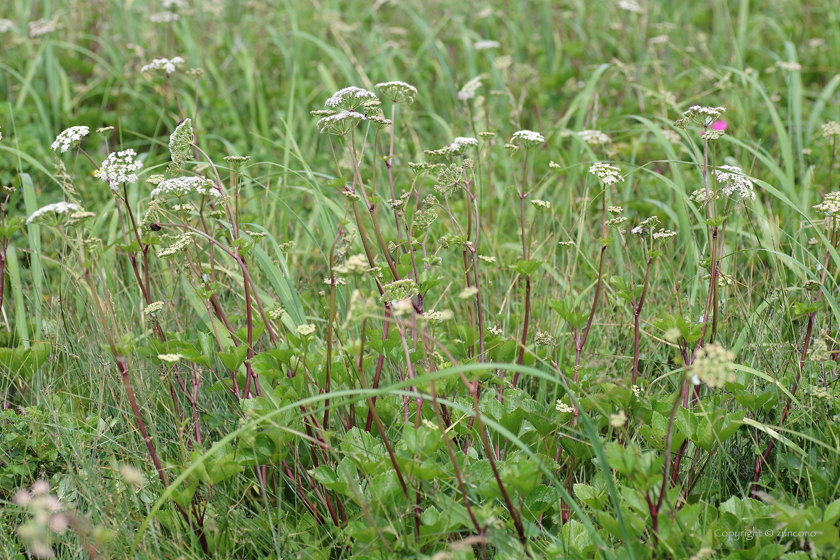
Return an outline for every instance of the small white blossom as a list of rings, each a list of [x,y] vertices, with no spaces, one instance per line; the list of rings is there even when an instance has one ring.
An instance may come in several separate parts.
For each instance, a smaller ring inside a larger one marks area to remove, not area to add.
[[[114,192],[118,192],[120,185],[137,182],[137,176],[135,172],[144,166],[142,162],[134,159],[136,154],[133,149],[128,149],[123,151],[110,153],[106,160],[102,162],[100,169],[96,171],[96,176],[103,181],[108,183]]]
[[[376,88],[386,97],[395,102],[413,103],[418,93],[417,89],[409,84],[401,81],[391,81],[376,84]]]
[[[512,135],[512,139],[527,148],[533,147],[545,143],[545,138],[542,134],[529,130],[519,130]]]
[[[736,196],[741,199],[755,200],[754,184],[751,179],[743,174],[740,167],[724,165],[715,170],[715,174],[718,182],[721,186],[721,192],[727,196]]]
[[[828,217],[834,216],[840,212],[840,192],[836,191],[835,192],[827,193],[820,204],[813,206],[817,211],[824,214]]]
[[[574,409],[563,401],[558,399],[555,406],[556,410],[562,414],[565,413],[573,413]]]
[[[321,134],[343,135],[349,132],[360,122],[367,119],[364,114],[345,110],[338,113],[321,118],[316,124]]]
[[[307,325],[301,325],[296,328],[296,333],[301,337],[308,337],[316,332],[316,326],[313,324],[309,324]]]
[[[180,19],[180,16],[176,13],[168,11],[164,11],[153,14],[149,16],[149,21],[153,23],[171,23]]]
[[[164,259],[169,259],[172,257],[185,250],[193,240],[193,232],[186,232],[177,237],[171,245],[158,252],[158,257]]]
[[[324,106],[331,109],[350,111],[359,107],[368,101],[377,99],[375,94],[367,90],[353,86],[349,86],[340,90],[327,99]]]
[[[456,137],[449,146],[443,149],[449,152],[449,155],[460,155],[466,152],[467,148],[472,147],[478,147],[478,140],[471,137]]]
[[[0,19],[0,34],[6,33],[15,27],[15,23],[7,19]]]
[[[490,40],[483,40],[475,43],[473,46],[475,50],[486,50],[495,48],[499,48],[501,46],[498,41]]]
[[[620,176],[620,170],[618,167],[605,163],[598,162],[589,167],[589,173],[594,175],[600,179],[605,185],[611,185],[624,180]]]
[[[155,58],[152,62],[143,66],[140,71],[143,73],[155,73],[166,76],[170,75],[186,63],[180,55],[170,59],[162,57]]]
[[[671,238],[676,236],[678,232],[667,230],[663,228],[653,234],[653,238],[656,240],[662,240]]]
[[[177,197],[183,196],[193,192],[204,195],[218,198],[222,196],[222,192],[215,188],[214,184],[206,178],[190,176],[191,177],[178,177],[162,181],[150,194],[152,199],[172,196]]]
[[[57,18],[50,19],[42,18],[35,21],[29,22],[28,25],[29,37],[34,38],[53,32],[57,29]]]
[[[634,0],[621,0],[616,4],[619,9],[640,14],[644,14],[644,11],[638,3]]]
[[[789,72],[797,71],[801,71],[802,67],[799,63],[795,62],[783,61],[776,61],[775,66],[780,68],[785,71],[791,71]]]
[[[57,136],[55,141],[51,144],[51,149],[56,152],[66,153],[71,148],[76,146],[81,142],[82,138],[89,134],[89,127],[85,126],[74,126],[64,130]]]
[[[723,107],[704,107],[697,105],[693,105],[688,110],[683,113],[685,119],[694,120],[705,126],[709,126],[723,114],[727,110]]]
[[[476,97],[478,91],[482,86],[482,76],[477,76],[465,83],[457,95],[458,99],[466,102]]]
[[[611,138],[602,132],[595,130],[581,130],[578,134],[583,141],[589,145],[592,146],[607,144],[611,142]]]
[[[626,414],[622,409],[616,414],[610,414],[610,425],[615,428],[619,428],[623,426],[627,422],[627,418]]]
[[[79,205],[72,203],[63,201],[54,203],[41,207],[30,215],[26,221],[27,225],[40,220],[44,216],[52,214],[64,214],[70,212],[79,212],[83,210]]]
[[[154,316],[159,311],[163,308],[165,302],[157,301],[152,303],[145,307],[143,313],[147,315]]]
[[[829,121],[821,126],[824,138],[828,139],[834,137],[840,137],[840,124],[833,121]]]
[[[473,298],[478,294],[479,290],[475,286],[471,286],[465,288],[459,293],[457,297],[464,300]]]

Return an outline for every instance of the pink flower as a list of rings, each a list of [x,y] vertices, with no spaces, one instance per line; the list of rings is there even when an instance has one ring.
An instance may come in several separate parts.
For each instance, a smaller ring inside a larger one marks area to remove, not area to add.
[[[726,121],[722,120],[717,120],[711,125],[712,130],[719,131],[724,131],[728,128],[728,124]]]

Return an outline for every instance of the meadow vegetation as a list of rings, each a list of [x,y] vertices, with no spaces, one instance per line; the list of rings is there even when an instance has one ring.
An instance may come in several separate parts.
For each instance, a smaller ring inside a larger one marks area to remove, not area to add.
[[[0,558],[542,559],[840,558],[840,311],[838,285],[840,274],[840,9],[834,0],[497,1],[9,0],[0,5],[0,492]]]

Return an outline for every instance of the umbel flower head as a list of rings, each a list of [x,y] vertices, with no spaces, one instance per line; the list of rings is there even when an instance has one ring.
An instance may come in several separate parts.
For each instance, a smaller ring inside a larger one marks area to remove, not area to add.
[[[534,147],[544,143],[545,141],[545,137],[539,133],[529,130],[519,130],[512,135],[512,140],[526,148]]]
[[[476,76],[476,77],[468,81],[457,94],[458,99],[465,102],[476,97],[478,91],[482,86],[482,76]]]
[[[643,221],[637,226],[632,229],[630,233],[641,236],[647,236],[651,234],[660,223],[659,219],[656,215],[652,215]]]
[[[56,152],[64,153],[80,144],[82,138],[89,134],[89,127],[85,126],[75,126],[66,129],[59,134],[51,145],[51,149]]]
[[[394,102],[412,104],[418,93],[417,89],[413,86],[401,81],[390,81],[376,84],[376,88],[387,98]]]
[[[326,133],[332,135],[343,135],[348,133],[356,127],[358,123],[366,119],[364,114],[352,111],[344,110],[341,112],[323,117],[317,122],[317,126],[321,134]]]
[[[581,139],[590,146],[596,146],[610,143],[611,141],[610,137],[600,131],[594,130],[581,130],[578,134]]]
[[[840,192],[836,191],[835,192],[827,193],[820,204],[813,206],[814,209],[828,217],[833,217],[839,213],[840,213]]]
[[[71,213],[85,211],[82,207],[77,204],[63,201],[43,206],[31,214],[26,221],[26,224],[39,223],[51,221],[55,224],[61,223],[65,219],[69,218]]]
[[[190,118],[186,118],[176,126],[176,128],[170,136],[169,148],[171,155],[172,162],[176,169],[182,169],[185,163],[193,158],[192,144],[194,136],[194,132]]]
[[[466,152],[467,148],[472,147],[478,147],[478,142],[475,138],[469,137],[456,137],[448,147],[447,147],[451,155],[461,155]]]
[[[606,163],[600,162],[592,165],[589,169],[589,173],[594,175],[605,185],[611,185],[621,181],[623,181],[618,167]]]
[[[152,191],[150,195],[152,199],[156,199],[170,197],[180,197],[188,194],[194,192],[198,194],[218,198],[222,196],[221,192],[215,188],[213,183],[204,177],[179,177],[165,180],[159,183],[157,187]]]
[[[142,161],[135,160],[136,152],[132,149],[128,149],[123,151],[111,153],[95,173],[97,177],[109,184],[113,192],[118,192],[121,185],[129,183],[133,183],[137,181],[137,176],[135,172],[139,170],[143,165]]]
[[[711,126],[726,110],[724,107],[706,107],[695,105],[683,113],[683,118],[674,124],[680,128],[685,128],[689,121],[693,121],[702,126],[707,127]]]
[[[170,59],[162,57],[156,58],[141,68],[141,73],[150,73],[168,76],[175,72],[186,63],[180,55]]]
[[[232,171],[237,173],[241,168],[242,166],[247,165],[250,160],[250,156],[227,156],[223,159],[229,163]]]
[[[696,358],[690,369],[692,383],[697,386],[702,382],[713,388],[718,387],[723,387],[726,382],[735,382],[734,353],[725,349],[715,342],[697,350]]]
[[[399,280],[383,285],[383,300],[386,302],[394,302],[415,296],[418,292],[418,288],[416,283],[414,280],[406,278],[406,279]]]
[[[756,196],[754,190],[754,185],[751,179],[743,174],[741,168],[734,166],[724,165],[715,170],[715,174],[718,182],[721,186],[721,192],[726,196],[734,196],[742,200],[755,200]]]
[[[833,121],[830,121],[822,125],[822,133],[825,139],[840,137],[840,124]]]
[[[351,111],[363,105],[365,102],[376,99],[376,95],[367,90],[353,86],[342,89],[332,95],[325,103],[325,107],[329,109]]]
[[[170,259],[185,250],[191,242],[193,238],[193,232],[186,232],[175,238],[171,245],[158,252],[158,257],[164,259]]]

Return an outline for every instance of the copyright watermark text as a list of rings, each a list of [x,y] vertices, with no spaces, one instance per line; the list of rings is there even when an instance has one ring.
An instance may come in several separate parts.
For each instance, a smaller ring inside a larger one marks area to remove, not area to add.
[[[776,537],[781,538],[785,537],[796,538],[804,538],[815,537],[823,533],[820,531],[792,531],[785,529],[781,530],[769,529],[764,530],[753,528],[753,529],[741,531],[732,531],[720,529],[715,530],[714,535],[717,537],[737,541],[743,539],[747,541],[761,537]]]

